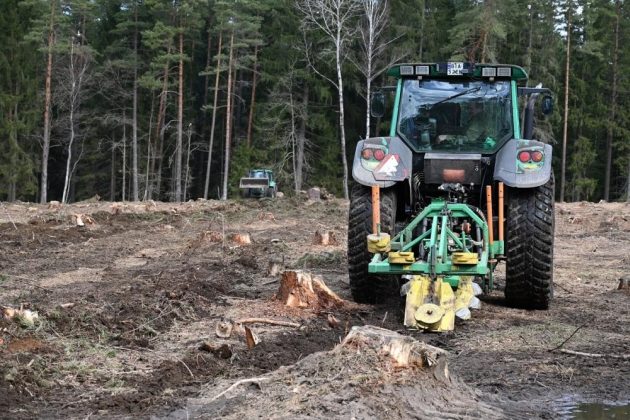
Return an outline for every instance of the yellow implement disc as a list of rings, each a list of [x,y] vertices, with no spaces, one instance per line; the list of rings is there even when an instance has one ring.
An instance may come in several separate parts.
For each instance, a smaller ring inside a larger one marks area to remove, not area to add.
[[[445,313],[444,309],[435,304],[427,303],[422,305],[416,310],[415,315],[416,320],[425,324],[432,324],[436,323],[441,320]]]

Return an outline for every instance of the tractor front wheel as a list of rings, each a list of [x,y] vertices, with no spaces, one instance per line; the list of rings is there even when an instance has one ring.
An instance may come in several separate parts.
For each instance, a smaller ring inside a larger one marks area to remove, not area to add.
[[[553,295],[553,257],[554,235],[554,181],[553,174],[546,184],[535,188],[525,189],[512,188],[508,190],[506,236],[505,248],[506,252],[506,275],[505,296],[508,303],[512,306],[530,309],[548,309]]]
[[[348,251],[349,283],[353,299],[359,303],[382,303],[398,291],[398,282],[396,276],[376,276],[368,274],[368,265],[374,255],[367,250],[367,236],[372,233],[372,211],[371,188],[356,184],[352,187],[349,213],[348,234]],[[380,195],[381,231],[393,236],[395,227],[397,203],[397,197],[394,189],[382,189]]]

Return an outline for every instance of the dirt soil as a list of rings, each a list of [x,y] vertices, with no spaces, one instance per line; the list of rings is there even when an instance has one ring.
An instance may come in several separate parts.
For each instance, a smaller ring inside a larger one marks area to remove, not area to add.
[[[617,289],[620,279],[630,273],[630,206],[622,204],[558,204],[556,208],[555,299],[550,311],[529,311],[506,308],[501,290],[503,274],[498,272],[498,290],[483,298],[484,306],[449,334],[426,334],[402,329],[395,303],[379,306],[353,305],[330,311],[288,308],[272,298],[279,287],[278,277],[266,275],[270,261],[319,274],[333,291],[349,301],[345,251],[347,203],[339,199],[316,202],[282,199],[241,201],[196,201],[179,205],[156,203],[131,204],[88,202],[59,207],[30,204],[0,204],[0,307],[36,310],[40,318],[32,328],[0,317],[0,418],[170,417],[224,416],[331,417],[350,415],[363,419],[386,411],[389,418],[423,417],[418,410],[431,398],[431,408],[449,417],[556,417],[556,406],[569,399],[577,401],[629,401],[630,382],[630,291]],[[332,350],[352,327],[369,324],[385,327],[447,350],[453,383],[446,389],[427,381],[423,373],[389,372],[388,376],[374,376],[379,362],[367,356],[359,360],[344,352],[320,353]],[[242,337],[217,338],[214,327],[223,319],[238,320],[249,316],[296,322],[300,328],[265,324],[250,325],[261,342],[249,351]],[[267,383],[245,385],[245,393],[212,399],[238,380],[266,376],[275,378],[276,388]],[[315,232],[334,231],[337,245],[312,246]],[[240,246],[230,238],[235,233],[249,233],[253,243]],[[199,349],[205,343],[212,347],[227,344],[228,350],[211,352]],[[599,357],[566,354],[562,349],[606,355]],[[294,389],[304,389],[289,400],[279,396]],[[470,401],[478,411],[466,411],[460,402]],[[335,382],[328,392],[322,383]],[[356,411],[341,409],[350,403]],[[85,226],[76,225],[77,214]]]

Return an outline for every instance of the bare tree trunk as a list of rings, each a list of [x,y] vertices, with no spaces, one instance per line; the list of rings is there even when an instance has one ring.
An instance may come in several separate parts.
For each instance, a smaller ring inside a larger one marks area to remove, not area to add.
[[[620,0],[616,0],[616,12],[614,32],[614,44],[612,68],[612,94],[609,118],[607,130],[606,147],[606,158],[605,179],[604,200],[609,202],[610,196],[610,190],[612,166],[613,138],[613,128],[615,123],[617,107],[618,85],[618,64],[619,42],[619,24],[621,12],[621,4]]]
[[[234,35],[234,30],[232,30],[230,41],[228,68],[228,85],[227,100],[226,123],[225,152],[224,166],[223,183],[222,200],[227,200],[228,190],[230,155],[230,150],[232,130],[232,73],[233,57]]]
[[[307,112],[309,99],[309,84],[305,82],[304,86],[302,102],[303,112],[300,120],[300,124],[297,136],[297,163],[295,172],[296,184],[296,192],[298,192],[302,189],[304,173],[304,160],[306,137]]]
[[[419,46],[419,53],[418,62],[422,62],[424,44],[425,32],[425,26],[426,4],[426,0],[422,0],[421,21],[421,25],[420,32],[421,36]],[[369,97],[368,95],[368,99],[369,101]]]
[[[204,190],[204,199],[208,199],[208,195],[211,171],[212,157],[217,111],[220,75],[221,71],[221,61],[222,39],[222,34],[220,32],[218,44],[218,54],[216,71],[212,117],[210,132],[208,155],[208,159],[206,171],[206,176]]]
[[[51,127],[50,114],[52,98],[52,89],[51,91],[52,78],[53,46],[55,41],[54,34],[54,22],[56,1],[50,1],[51,7],[50,24],[48,38],[47,64],[45,80],[45,96],[44,119],[43,147],[42,156],[42,167],[40,193],[40,203],[47,203],[48,172],[48,166],[50,147],[50,135]]]
[[[133,92],[132,117],[132,199],[134,202],[139,200],[138,173],[138,121],[137,117],[138,103],[138,16],[137,3],[134,2],[134,17],[135,23],[133,44],[134,46],[134,69]]]
[[[110,185],[110,201],[115,201],[116,189],[116,166],[115,162],[116,156],[116,146],[113,140],[111,151],[111,162]]]
[[[344,91],[341,64],[340,48],[336,48],[336,62],[338,86],[339,106],[339,119],[341,139],[341,155],[343,167],[343,190],[345,199],[349,199],[348,184],[348,165],[346,155],[346,146],[345,123],[344,100],[343,95]],[[338,43],[341,39],[341,28],[339,27],[337,31],[337,37]]]
[[[248,120],[247,139],[247,148],[251,147],[252,141],[253,118],[254,118],[255,103],[257,83],[257,73],[258,51],[258,45],[255,46],[254,55],[253,71],[252,82],[252,88],[250,108],[249,116]]]
[[[187,192],[188,190],[190,166],[191,144],[192,130],[192,126],[190,123],[187,130],[187,148],[185,168],[184,184],[183,193],[183,201],[185,202],[188,196]]]
[[[572,15],[571,6],[571,0],[567,2],[568,7],[567,10],[567,47],[566,56],[565,79],[564,110],[563,135],[562,157],[561,166],[560,202],[564,202],[564,196],[566,180],[566,153],[567,145],[568,125],[569,103],[569,87],[570,65],[571,28],[571,19]]]
[[[174,201],[180,202],[182,198],[182,187],[181,183],[182,171],[182,158],[183,136],[183,118],[184,74],[184,64],[183,60],[184,52],[184,38],[183,29],[181,27],[179,37],[179,51],[180,55],[179,64],[179,78],[178,109],[178,116],[177,139],[176,147],[175,170],[175,194]]]
[[[163,128],[165,124],[167,103],[168,91],[169,67],[169,62],[164,65],[162,90],[160,96],[160,101],[156,123],[155,137],[158,145],[157,151],[154,151],[153,158],[151,164],[151,172],[155,178],[155,182],[152,181],[148,196],[149,200],[153,198],[153,193],[157,192],[158,199],[161,192],[161,181],[162,159],[164,136],[164,130]],[[156,173],[156,162],[159,158],[159,163]],[[171,51],[170,45],[167,50],[169,55]],[[155,190],[153,189],[153,185],[155,185]]]
[[[145,175],[145,181],[143,199],[145,201],[149,199],[150,189],[150,166],[152,155],[152,130],[155,108],[155,98],[153,90],[151,96],[151,105],[149,125],[147,144],[146,168]]]
[[[126,201],[126,143],[126,113],[127,112],[123,111],[123,119],[124,123],[123,126],[122,149],[122,180],[121,184],[122,192],[121,201]]]

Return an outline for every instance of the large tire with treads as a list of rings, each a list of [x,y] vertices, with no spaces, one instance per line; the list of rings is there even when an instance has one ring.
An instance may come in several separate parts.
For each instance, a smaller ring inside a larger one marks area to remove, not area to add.
[[[349,213],[348,232],[348,261],[350,289],[354,300],[360,303],[381,303],[398,294],[398,276],[376,276],[368,274],[368,265],[373,255],[367,251],[367,237],[372,231],[372,215],[371,188],[356,184],[352,187]],[[397,204],[397,198],[394,189],[382,189],[380,194],[381,200],[380,210],[381,214],[381,231],[393,235],[395,227]]]
[[[552,174],[550,180],[545,184],[536,188],[524,189],[510,188],[507,192],[507,214],[505,250],[507,259],[506,264],[506,277],[505,294],[507,302],[511,306],[530,309],[548,309],[553,296],[553,258],[554,236],[554,179]]]

